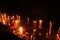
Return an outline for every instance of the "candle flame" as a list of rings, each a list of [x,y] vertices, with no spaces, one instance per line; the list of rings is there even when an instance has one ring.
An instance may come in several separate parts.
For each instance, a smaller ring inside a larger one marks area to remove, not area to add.
[[[23,33],[23,27],[20,27],[19,30],[19,34],[22,35]]]
[[[5,20],[3,20],[3,24],[5,25]]]
[[[42,23],[42,20],[39,20],[40,23]]]

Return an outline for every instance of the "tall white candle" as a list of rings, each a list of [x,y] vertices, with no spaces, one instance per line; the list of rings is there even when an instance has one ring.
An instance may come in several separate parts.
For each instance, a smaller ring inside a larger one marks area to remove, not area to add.
[[[49,34],[51,34],[52,24],[51,20],[50,23]]]

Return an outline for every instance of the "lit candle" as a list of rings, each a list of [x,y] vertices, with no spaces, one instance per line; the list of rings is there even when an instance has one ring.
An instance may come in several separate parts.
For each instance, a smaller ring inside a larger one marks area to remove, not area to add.
[[[48,38],[48,33],[46,33],[46,38]]]
[[[10,21],[10,16],[7,16],[7,20]]]
[[[19,34],[22,35],[23,33],[23,27],[19,27],[18,31],[19,29]]]
[[[59,35],[58,33],[57,36],[57,40],[60,40]]]
[[[4,19],[3,22],[4,26],[6,23]]]
[[[12,24],[8,23],[9,26]]]
[[[6,13],[4,13],[4,17],[6,17]]]
[[[29,16],[27,19],[27,24],[29,24]]]
[[[3,15],[4,14],[1,14],[1,18]]]
[[[10,18],[13,19],[14,19],[14,15]]]
[[[10,16],[7,16],[7,24],[10,25]]]
[[[39,28],[42,29],[42,20],[39,20]]]
[[[14,23],[15,21],[14,26],[16,28],[20,27],[19,26],[19,20],[15,20]]]
[[[40,32],[39,35],[42,35]]]
[[[49,31],[49,36],[51,34],[52,24],[51,20],[50,22],[50,26]]]
[[[31,40],[32,40],[33,35],[31,35]]]
[[[14,24],[15,20],[12,20],[12,24]]]
[[[21,26],[21,17],[19,15],[18,18],[20,26]]]
[[[36,30],[37,29],[32,30],[35,32]]]
[[[33,35],[35,35],[36,29],[33,29]]]
[[[20,20],[20,18],[22,17],[18,16],[19,20]]]
[[[33,21],[33,25],[35,29],[37,25],[37,21]]]
[[[16,34],[14,29],[13,32],[15,34]]]

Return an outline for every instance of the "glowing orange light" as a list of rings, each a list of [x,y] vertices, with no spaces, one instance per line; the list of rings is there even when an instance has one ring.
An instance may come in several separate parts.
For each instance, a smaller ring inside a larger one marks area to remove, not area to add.
[[[5,18],[6,17],[6,13],[4,13]]]
[[[39,20],[39,28],[42,29],[42,20]]]
[[[39,20],[40,23],[42,23],[42,20]]]
[[[49,34],[51,34],[52,24],[51,20],[50,23]]]
[[[33,25],[35,29],[37,25],[37,21],[33,21]]]
[[[57,40],[60,40],[58,33],[57,35]]]
[[[35,32],[36,30],[37,29],[32,30]]]
[[[30,36],[33,37],[33,35]]]
[[[15,22],[17,25],[19,21],[17,20]]]
[[[33,21],[33,23],[37,23],[37,21]]]
[[[31,40],[32,40],[33,35],[31,35]]]
[[[4,26],[6,22],[5,21],[4,19],[3,22]]]
[[[17,26],[21,25],[19,23],[20,21],[19,20],[15,20],[15,25]]]
[[[1,19],[0,17],[0,21],[1,23]]]
[[[14,19],[14,15],[10,18],[13,19]]]
[[[15,34],[15,30],[13,30],[14,35]]]
[[[39,35],[42,35],[40,32]]]
[[[58,33],[57,36],[59,36]]]
[[[17,20],[19,17],[17,14],[16,16]]]
[[[52,27],[52,22],[50,20],[50,27]]]
[[[20,27],[19,30],[19,34],[22,35],[23,33],[23,27]]]
[[[10,26],[10,22],[8,25]]]

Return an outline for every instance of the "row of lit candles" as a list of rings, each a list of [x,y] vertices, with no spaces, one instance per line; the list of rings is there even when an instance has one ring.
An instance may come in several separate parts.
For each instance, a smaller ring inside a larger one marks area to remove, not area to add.
[[[12,20],[12,23],[14,23],[14,27],[16,27],[17,28],[18,27],[18,24],[19,24],[19,26],[20,26],[19,22],[22,22],[20,21],[20,16],[16,15],[17,18],[15,19],[15,16],[12,16],[12,17],[8,16],[6,14],[0,14],[0,22],[2,22],[5,26],[8,20],[10,22]],[[39,28],[42,29],[42,20],[39,20]],[[50,30],[49,33],[51,33],[51,27],[53,26],[51,25],[52,24],[52,22],[50,22]],[[33,21],[34,26],[36,26],[37,21]],[[18,29],[21,30],[21,32],[20,33],[22,34],[22,28]],[[27,18],[27,20],[29,24],[29,18]],[[34,29],[33,32],[37,31]],[[18,19],[17,21],[16,19]],[[10,20],[10,19],[12,19]]]
[[[20,16],[16,15],[16,19],[15,16],[10,17],[12,16],[8,16],[5,14],[0,14],[0,22],[1,22],[5,25],[7,22],[8,21],[10,27],[10,22],[12,19],[12,24],[13,22],[15,26],[14,27],[16,26],[17,28],[19,23],[19,26],[21,26],[20,21],[21,23]],[[39,28],[42,29],[42,22],[44,21],[40,20],[39,21]],[[50,23],[49,34],[51,34],[52,24],[51,20]],[[20,30],[20,34],[24,33],[23,32],[23,28],[21,27],[18,29]],[[37,21],[33,21],[34,26],[36,26]],[[26,19],[28,20],[27,23],[29,23],[29,18]],[[34,28],[34,33],[36,31]],[[48,34],[48,33],[47,32],[47,34]],[[57,35],[58,37],[58,34]],[[31,37],[32,37],[32,36],[31,35]]]
[[[13,16],[9,16],[5,14],[0,14],[0,22],[2,22],[4,24],[8,23],[6,22],[11,22],[12,20],[12,24],[15,20],[19,20],[15,22],[21,21],[20,20],[20,16],[16,15],[16,19],[14,16],[13,14]]]
[[[20,16],[16,15],[16,18],[13,14],[13,16],[9,16],[5,14],[0,14],[0,22],[4,25],[9,25],[10,27],[10,29],[14,29],[16,30],[12,30],[15,35],[19,34],[18,37],[19,35],[23,37],[24,36],[26,35],[22,33],[25,31],[25,30],[23,26],[21,26],[21,21]],[[13,26],[10,25],[13,24]],[[17,32],[16,33],[16,31],[17,31]],[[27,35],[27,32],[26,33]]]
[[[10,29],[14,29],[15,27],[16,29],[18,28],[18,31],[19,29],[22,30],[22,29],[20,29],[21,28],[20,26],[21,26],[21,20],[20,20],[20,16],[16,15],[16,19],[14,15],[13,16],[9,16],[5,14],[0,14],[0,21],[3,25],[9,25],[10,26]],[[14,26],[11,27],[11,24],[13,24]],[[22,33],[22,32],[19,32]],[[20,27],[20,28],[19,28]]]

